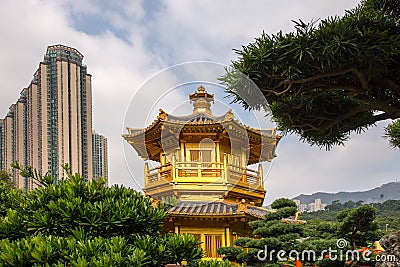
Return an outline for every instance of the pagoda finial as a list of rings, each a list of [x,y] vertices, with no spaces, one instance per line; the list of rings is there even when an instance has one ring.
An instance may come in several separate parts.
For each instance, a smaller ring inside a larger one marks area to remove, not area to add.
[[[195,93],[189,95],[190,102],[194,102],[193,103],[194,108],[193,113],[204,113],[208,115],[209,115],[213,114],[210,108],[211,106],[211,102],[215,101],[214,100],[214,94],[211,94],[207,93],[206,89],[201,85],[200,85]]]
[[[201,85],[200,85],[197,90],[197,92],[206,92],[205,88]]]

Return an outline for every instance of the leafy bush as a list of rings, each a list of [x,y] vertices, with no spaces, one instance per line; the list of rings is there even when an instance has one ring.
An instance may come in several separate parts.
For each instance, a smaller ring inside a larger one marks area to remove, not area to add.
[[[0,180],[0,216],[5,216],[8,210],[9,209],[14,207],[18,205],[21,200],[23,195],[21,191],[19,190],[14,189],[8,181],[1,179]],[[0,172],[0,176],[2,175]]]
[[[105,180],[95,180],[89,183],[84,182],[79,174],[72,175],[66,165],[68,179],[59,181],[58,184],[51,184],[25,193],[24,200],[19,203],[15,203],[8,211],[4,221],[0,222],[0,238],[15,239],[27,234],[39,234],[61,236],[70,236],[75,229],[81,229],[92,237],[99,236],[107,237],[118,236],[124,236],[132,234],[151,235],[158,234],[166,217],[165,210],[152,207],[151,199],[142,196],[139,192],[116,185],[110,188],[105,187]],[[10,229],[14,226],[19,226],[14,228],[10,236]],[[16,212],[19,216],[12,216]]]
[[[37,235],[13,241],[3,239],[0,243],[0,259],[1,265],[10,266],[40,266],[44,265],[53,266],[65,266],[67,265],[76,266],[147,266],[150,260],[146,252],[127,243],[124,237],[113,237],[109,239],[98,237],[88,240],[78,240],[73,237],[57,237]]]
[[[107,188],[103,180],[95,180],[86,184],[79,174],[72,175],[68,166],[64,166],[68,178],[53,185],[54,179],[48,175],[40,176],[30,168],[24,168],[16,163],[15,168],[20,169],[23,176],[34,178],[42,187],[28,192],[24,192],[9,188],[0,182],[0,266],[144,266],[149,267],[163,266],[167,263],[180,263],[184,261],[191,263],[196,263],[202,258],[202,251],[198,245],[200,240],[190,235],[161,235],[162,225],[167,215],[163,207],[154,207],[150,199],[133,190],[119,186]]]

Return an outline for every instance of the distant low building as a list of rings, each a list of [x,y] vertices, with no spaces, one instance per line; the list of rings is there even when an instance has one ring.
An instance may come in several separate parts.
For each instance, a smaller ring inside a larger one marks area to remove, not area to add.
[[[308,210],[306,211],[311,212],[315,212],[316,210],[316,206],[315,202],[313,203],[308,204]]]
[[[313,203],[307,204],[303,204],[299,201],[301,200],[294,199],[293,201],[296,203],[298,211],[301,212],[314,212],[322,210],[324,210],[327,205],[327,204],[322,203],[322,201],[320,198],[316,198]]]
[[[308,211],[308,205],[306,204],[300,204],[300,208],[299,211],[304,212]]]
[[[317,211],[318,211],[322,209],[321,205],[322,207],[322,202],[320,198],[316,198],[314,204],[315,202],[315,207],[314,207],[316,212]]]

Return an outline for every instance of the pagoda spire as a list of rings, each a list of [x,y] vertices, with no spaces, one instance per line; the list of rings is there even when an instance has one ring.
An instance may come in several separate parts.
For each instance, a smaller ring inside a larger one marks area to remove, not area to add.
[[[214,94],[209,94],[205,89],[203,86],[199,86],[196,92],[192,94],[188,95],[191,103],[193,102],[193,108],[194,106],[193,114],[196,114],[203,113],[207,115],[212,115],[212,112],[210,108],[211,106],[211,102],[214,102]]]

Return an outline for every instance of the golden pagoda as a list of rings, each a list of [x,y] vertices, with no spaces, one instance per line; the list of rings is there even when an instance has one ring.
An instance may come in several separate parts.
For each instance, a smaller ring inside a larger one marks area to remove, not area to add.
[[[231,246],[238,237],[252,237],[252,229],[247,225],[249,221],[263,218],[269,211],[261,207],[266,193],[263,182],[263,172],[261,162],[270,161],[276,156],[275,151],[281,136],[276,134],[275,129],[262,130],[249,127],[237,121],[231,109],[221,116],[214,115],[210,108],[215,96],[207,92],[204,87],[200,86],[197,91],[189,96],[194,108],[192,114],[185,116],[176,116],[166,113],[161,109],[155,121],[144,129],[127,128],[128,134],[122,135],[128,143],[133,146],[139,156],[146,160],[158,162],[160,166],[150,169],[146,161],[144,170],[145,186],[143,190],[146,195],[158,200],[171,196],[175,196],[179,202],[168,211],[169,217],[165,224],[166,231],[178,233],[188,233],[199,237],[207,257],[217,258],[216,249],[222,246]],[[254,170],[248,166],[255,164],[259,164]]]

